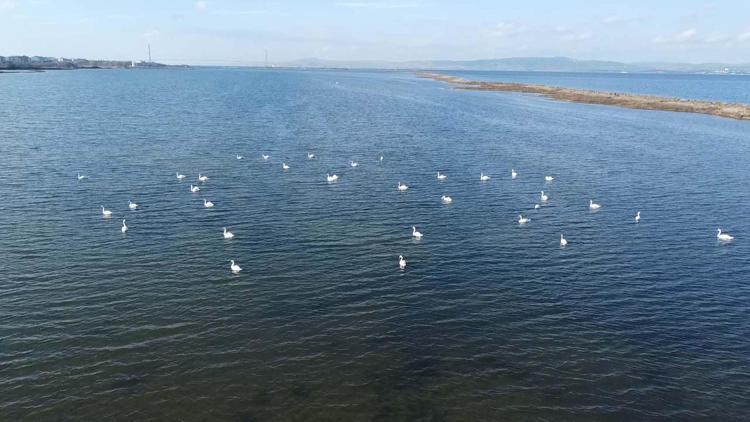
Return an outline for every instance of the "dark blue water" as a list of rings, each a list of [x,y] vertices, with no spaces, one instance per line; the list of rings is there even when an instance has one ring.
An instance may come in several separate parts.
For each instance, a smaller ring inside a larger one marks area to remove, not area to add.
[[[611,92],[643,94],[670,97],[750,104],[750,75],[711,75],[689,74],[598,73],[546,72],[477,71],[450,71],[445,73],[458,76],[468,80],[513,82],[537,84]]]
[[[0,75],[0,420],[529,420],[639,420],[678,419],[745,420],[750,386],[750,245],[749,194],[750,125],[710,116],[563,103],[519,94],[457,91],[407,73],[220,70],[76,71]],[[196,195],[187,190],[200,172],[211,178]],[[715,240],[717,226],[737,237],[727,244]],[[550,203],[534,211],[540,189],[550,194]],[[699,78],[706,93],[725,79]],[[230,258],[244,267],[238,276],[228,271]],[[326,184],[325,172],[339,173],[339,183]],[[521,211],[532,220],[522,228],[515,221]],[[425,235],[419,242],[410,237],[411,224]],[[229,242],[221,237],[223,225],[237,236]],[[589,198],[603,205],[599,212],[588,211]],[[399,253],[410,262],[405,272],[398,269]],[[114,211],[111,219],[101,218],[101,204]],[[399,180],[411,186],[405,194],[395,191]],[[565,249],[558,246],[560,232],[571,242]],[[213,200],[215,209],[203,209],[201,198]],[[478,181],[481,170],[493,177],[487,184]],[[440,204],[442,193],[454,197],[451,205]],[[140,203],[140,210],[128,211],[128,199]],[[124,235],[119,231],[122,217],[131,229]],[[437,169],[449,176],[443,183],[435,179]],[[183,183],[174,178],[176,170],[189,176]],[[90,176],[79,183],[77,172]]]

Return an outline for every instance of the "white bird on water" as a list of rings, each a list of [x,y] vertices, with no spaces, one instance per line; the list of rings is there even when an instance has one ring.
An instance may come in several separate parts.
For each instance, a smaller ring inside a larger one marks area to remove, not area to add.
[[[540,208],[540,205],[539,204],[535,204],[534,208],[535,210]]]
[[[327,182],[334,182],[338,180],[338,176],[335,174],[327,174],[326,178]]]
[[[444,204],[448,204],[452,203],[452,198],[449,196],[443,195],[442,194],[441,199]]]
[[[287,165],[284,161],[282,164],[282,169],[284,170],[288,170],[290,168],[289,165]]]
[[[407,190],[408,188],[408,186],[399,182],[397,187],[398,191],[402,191],[403,192]]]
[[[567,245],[568,243],[568,242],[563,236],[563,234],[561,234],[560,237],[560,246],[563,247]]]
[[[482,172],[480,172],[480,181],[488,181],[490,180],[490,176],[486,175]]]
[[[261,156],[263,160],[267,160],[269,159],[269,155],[265,154],[262,154]]]
[[[238,154],[236,156],[237,161],[238,160],[242,160],[243,158],[243,156]]]
[[[545,181],[550,182],[554,180],[554,177],[548,175],[546,176],[545,177]]]
[[[639,223],[641,218],[640,211],[638,211],[635,216],[635,218],[634,218],[636,223]]]
[[[190,186],[190,190],[192,193],[196,193],[200,191],[200,188],[191,184]]]
[[[83,175],[82,176],[79,172],[77,175],[77,179],[78,181],[82,181],[84,179],[88,177],[89,176]]]
[[[524,218],[522,214],[519,214],[519,216],[518,223],[522,225],[527,223],[531,220],[528,218]]]
[[[228,231],[226,227],[223,227],[223,235],[224,239],[231,239],[235,236],[234,235],[232,232]]]
[[[518,173],[514,170],[516,169],[512,169],[511,171],[511,175],[512,179],[516,179],[518,175]]]
[[[138,208],[138,204],[133,202],[129,200],[128,202],[128,206],[130,210],[136,210]]]
[[[404,269],[406,267],[407,263],[406,259],[401,255],[399,255],[399,265],[400,269]]]
[[[128,229],[128,228],[125,223],[125,219],[123,219],[122,222],[121,232],[125,234]]]
[[[112,216],[112,211],[105,209],[104,206],[101,206],[102,213],[103,217],[108,218]]]
[[[596,210],[601,208],[602,207],[598,204],[593,202],[593,200],[590,200],[589,204],[589,208],[592,210]]]
[[[412,226],[413,232],[412,231],[412,236],[417,239],[421,239],[422,237],[422,233],[418,231],[417,230],[415,226]]]
[[[731,235],[722,231],[720,228],[717,228],[717,234],[716,236],[718,240],[723,241],[730,241],[734,239],[735,238]]]
[[[234,260],[230,260],[230,269],[234,274],[238,273],[243,270],[242,269],[239,265],[236,264]]]
[[[548,201],[549,198],[548,195],[545,194],[544,191],[541,191],[540,198],[541,201],[544,202]]]
[[[310,161],[311,160],[315,158],[315,154],[311,153],[307,153],[307,157]]]
[[[199,173],[198,180],[201,182],[205,182],[209,179],[208,176],[203,175]]]
[[[359,163],[356,161],[351,161],[350,164],[351,167],[354,168],[358,167]]]
[[[204,198],[203,200],[205,209],[206,208],[210,208],[214,207],[214,206],[213,202],[209,201]]]
[[[442,174],[440,173],[442,172],[438,171],[436,176],[438,180],[444,180],[448,177],[444,174]]]
[[[183,180],[187,177],[183,174],[178,173],[180,172],[176,172],[176,178],[179,180]]]
[[[379,160],[381,163],[384,159],[384,156],[382,155],[379,156]]]

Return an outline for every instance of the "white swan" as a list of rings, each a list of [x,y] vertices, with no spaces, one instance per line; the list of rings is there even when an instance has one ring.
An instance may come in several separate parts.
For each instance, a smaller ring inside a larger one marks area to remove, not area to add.
[[[722,231],[719,227],[717,230],[717,239],[721,241],[730,241],[734,239],[735,238],[731,235],[727,233],[722,232]]]
[[[640,211],[638,211],[635,216],[635,218],[634,218],[636,223],[640,223],[639,222],[641,218]]]
[[[238,154],[236,156],[237,161],[238,160],[242,160],[243,158],[243,156]]]
[[[380,155],[379,157],[379,161],[382,162],[384,159],[383,155]]]
[[[512,169],[511,171],[511,175],[512,179],[516,179],[518,175],[518,173],[514,170],[516,169]]]
[[[399,255],[399,265],[400,269],[404,269],[406,267],[407,263],[407,262],[403,256],[401,255]]]
[[[359,163],[356,161],[351,161],[350,164],[350,166],[354,168],[358,167]]]
[[[204,198],[203,200],[205,209],[206,208],[210,208],[214,207],[214,206],[213,202],[209,201],[208,201]]]
[[[335,174],[327,174],[326,179],[329,182],[334,182],[338,180],[338,176]]]
[[[441,198],[442,202],[446,204],[448,204],[452,203],[452,198],[450,196],[442,195]]]
[[[540,205],[539,204],[535,204],[534,208],[535,210],[540,208]]]
[[[205,182],[209,179],[208,176],[203,175],[199,173],[198,180],[201,182]]]
[[[554,177],[548,175],[546,176],[545,177],[545,181],[549,182],[554,180]]]
[[[436,176],[438,180],[444,180],[448,177],[445,174],[441,174],[440,171],[438,171]]]
[[[138,204],[133,202],[129,200],[128,202],[128,206],[130,210],[136,210],[138,208]]]
[[[413,232],[412,231],[412,236],[417,239],[421,239],[422,237],[422,233],[418,231],[417,231],[415,226],[412,226]]]
[[[128,230],[128,228],[125,223],[125,219],[123,219],[122,222],[121,232],[124,233]]]
[[[284,161],[282,164],[282,169],[284,170],[288,170],[290,168],[289,165],[287,165]]]
[[[105,209],[104,206],[101,206],[102,213],[103,217],[107,218],[112,216],[112,211]]]
[[[525,224],[529,222],[531,220],[528,218],[524,218],[522,214],[519,214],[518,224]]]
[[[593,202],[593,200],[590,200],[589,204],[589,208],[592,210],[596,210],[601,208],[602,207],[598,204]]]
[[[261,156],[263,160],[267,160],[269,159],[269,155],[265,154],[262,154]]]
[[[480,181],[488,181],[490,180],[490,176],[486,175],[485,176],[483,172],[480,172]]]
[[[307,157],[310,161],[311,160],[315,158],[315,154],[311,153],[307,153]]]
[[[79,172],[77,175],[77,180],[80,181],[88,177],[89,176],[83,175],[82,176]]]
[[[544,193],[544,191],[541,191],[540,198],[541,201],[544,202],[548,201],[549,197],[549,196]]]
[[[183,174],[178,173],[180,172],[176,172],[176,177],[178,180],[182,180],[186,178],[187,177]]]
[[[234,236],[234,234],[226,229],[226,227],[223,227],[223,235],[224,239],[232,239]]]
[[[407,190],[408,188],[408,186],[399,182],[397,187],[398,191],[402,191],[403,192]]]
[[[191,184],[190,186],[190,190],[192,193],[196,193],[196,192],[200,191],[200,188]]]
[[[236,264],[234,260],[230,260],[230,270],[234,273],[238,273],[243,270],[242,269],[239,265]]]
[[[560,237],[560,246],[564,247],[565,246],[569,243],[568,242],[563,236],[563,234],[561,234]]]

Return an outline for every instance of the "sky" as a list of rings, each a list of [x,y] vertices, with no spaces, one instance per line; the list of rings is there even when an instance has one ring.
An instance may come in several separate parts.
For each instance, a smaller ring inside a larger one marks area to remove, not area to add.
[[[525,0],[521,1],[363,0],[301,1],[167,0],[100,1],[92,0],[0,0],[0,55],[36,55],[98,59],[139,60],[147,58],[147,45],[151,44],[154,61],[198,65],[245,65],[262,64],[267,49],[270,64],[279,64],[305,58],[351,61],[467,60],[510,57],[565,56],[574,58],[636,62],[645,61],[750,63],[750,0],[700,1],[687,0],[581,1]]]

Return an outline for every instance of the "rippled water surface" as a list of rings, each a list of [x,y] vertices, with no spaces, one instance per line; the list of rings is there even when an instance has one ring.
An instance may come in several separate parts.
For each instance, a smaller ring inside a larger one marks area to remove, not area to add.
[[[464,92],[405,73],[206,69],[165,71],[68,71],[0,76],[0,420],[556,420],[745,419],[750,409],[750,219],[750,123],[705,116],[564,103],[515,93]],[[200,172],[210,177],[197,194],[188,192]],[[727,244],[716,241],[717,226],[737,237]],[[534,211],[541,189],[550,195],[549,203]],[[229,271],[230,258],[244,267],[238,276]],[[237,235],[231,242],[221,238],[224,225]],[[419,242],[410,238],[412,224],[425,235]],[[399,253],[410,262],[405,272],[398,269]],[[327,171],[341,176],[334,185],[325,182]],[[588,211],[589,198],[603,205],[598,212]],[[523,227],[516,223],[519,212],[532,219]],[[112,219],[101,218],[101,205],[113,211]],[[454,197],[451,205],[440,204],[442,193]],[[203,209],[202,197],[215,202],[214,209]],[[399,181],[411,186],[404,194],[395,189]],[[127,210],[128,199],[141,205],[137,211]],[[119,229],[124,217],[130,229],[124,236]],[[561,249],[560,232],[571,242]],[[493,179],[481,184],[482,170]],[[438,183],[437,169],[449,177]]]

